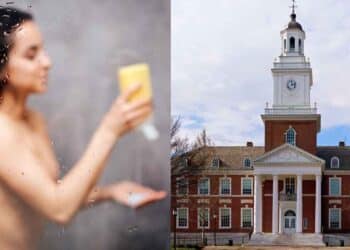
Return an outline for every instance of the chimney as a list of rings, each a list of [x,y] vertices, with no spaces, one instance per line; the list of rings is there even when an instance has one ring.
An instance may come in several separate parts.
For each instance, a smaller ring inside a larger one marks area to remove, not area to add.
[[[253,147],[253,142],[251,141],[247,141],[246,146],[249,147]]]
[[[345,147],[345,141],[339,141],[339,147]]]

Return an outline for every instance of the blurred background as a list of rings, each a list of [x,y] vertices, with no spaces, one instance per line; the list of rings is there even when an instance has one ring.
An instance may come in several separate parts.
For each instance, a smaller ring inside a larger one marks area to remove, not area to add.
[[[127,135],[117,144],[99,183],[106,184],[122,180],[132,180],[157,189],[163,189],[169,192],[170,173],[169,160],[170,149],[169,142],[170,102],[170,0],[94,0],[64,0],[56,1],[39,0],[35,1],[1,1],[1,5],[9,5],[30,11],[41,29],[45,45],[53,64],[50,74],[48,91],[43,95],[31,97],[28,105],[43,113],[47,120],[53,145],[64,175],[79,160],[99,123],[103,115],[109,108],[119,91],[116,74],[117,66],[136,60],[149,63],[151,68],[154,96],[155,114],[154,119],[161,136],[156,142],[148,142],[140,132]],[[64,228],[53,224],[49,224],[41,241],[40,249],[84,249],[89,250],[122,249],[169,249],[169,198],[163,201],[138,210],[133,210],[111,202],[100,204],[81,211],[71,224]]]

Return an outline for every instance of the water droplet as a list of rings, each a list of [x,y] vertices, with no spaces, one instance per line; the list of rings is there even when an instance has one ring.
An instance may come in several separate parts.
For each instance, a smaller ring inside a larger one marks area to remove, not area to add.
[[[138,230],[138,226],[134,225],[136,226],[132,226],[128,227],[128,232],[130,233],[134,232]]]

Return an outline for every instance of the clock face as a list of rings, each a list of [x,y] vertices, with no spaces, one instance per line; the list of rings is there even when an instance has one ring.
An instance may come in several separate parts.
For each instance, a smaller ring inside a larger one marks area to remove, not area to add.
[[[291,79],[287,81],[287,88],[290,90],[294,90],[296,87],[296,81],[292,79]]]

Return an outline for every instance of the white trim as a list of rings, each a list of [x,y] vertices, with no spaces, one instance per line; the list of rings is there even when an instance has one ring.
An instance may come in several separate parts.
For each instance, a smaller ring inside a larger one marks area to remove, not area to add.
[[[284,149],[285,148],[290,148],[290,149],[300,153],[302,155],[311,160],[312,160],[313,163],[319,163],[324,164],[325,162],[324,160],[302,149],[296,146],[292,145],[288,143],[285,143],[275,148],[256,158],[255,162],[254,160],[254,165],[255,167],[257,163],[264,164],[272,164],[263,162],[264,159],[275,153]]]
[[[342,195],[342,178],[340,177],[331,177],[329,178],[328,179],[328,187],[329,187],[328,191],[328,195],[331,197],[337,197]],[[331,179],[338,179],[339,183],[339,194],[337,195],[332,195],[331,192]]]
[[[232,178],[230,177],[223,177],[219,178],[219,194],[223,196],[228,196],[232,194]],[[225,179],[228,179],[229,181],[230,190],[229,194],[222,194],[221,181]]]
[[[329,208],[328,211],[328,228],[331,229],[342,229],[342,225],[341,208]],[[337,228],[332,228],[330,225],[330,218],[331,210],[338,210],[339,212],[339,227]]]
[[[199,207],[201,208],[197,208],[197,228],[200,229],[204,228],[205,229],[209,229],[210,227],[210,208],[204,207]],[[200,217],[199,219],[200,213],[200,209],[204,209],[208,210],[208,226],[204,227],[201,227],[200,224]]]
[[[182,208],[177,208],[176,224],[176,228],[181,229],[188,229],[189,227],[189,212],[187,207],[180,207]],[[179,226],[179,209],[185,209],[186,211],[186,226]]]
[[[270,164],[270,166],[264,166],[255,167],[254,172],[255,175],[275,175],[273,174],[282,175],[321,175],[322,173],[322,169],[320,166],[310,167],[312,166],[305,167],[307,166],[299,166],[292,164],[291,163],[288,167],[276,166],[271,166],[273,164]]]
[[[252,228],[253,226],[253,208],[249,207],[243,207],[241,208],[240,221],[240,227],[245,229],[248,228]],[[251,226],[249,227],[243,227],[243,210],[250,210],[251,218]]]
[[[208,177],[201,177],[203,178],[199,178],[197,184],[197,194],[201,196],[206,196],[210,195],[211,191],[210,193],[210,178]],[[200,194],[200,184],[199,186],[200,180],[204,180],[202,179],[207,179],[208,181],[208,194]]]
[[[241,177],[241,195],[245,197],[248,196],[252,196],[253,194],[253,177]],[[249,194],[243,194],[243,180],[246,179],[250,179],[251,185],[251,193]]]
[[[333,156],[332,158],[331,156],[330,165],[329,167],[332,169],[339,169],[340,165],[340,161],[339,157],[335,156]],[[333,159],[336,159],[337,161],[337,166],[336,167],[332,167],[332,163]]]
[[[219,229],[231,229],[231,223],[232,217],[231,215],[232,211],[231,207],[220,207],[219,210]],[[224,228],[221,224],[221,210],[224,209],[228,209],[229,211],[229,226],[227,227],[225,226]]]

